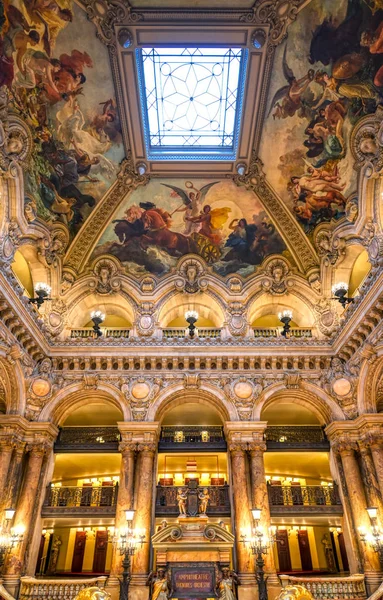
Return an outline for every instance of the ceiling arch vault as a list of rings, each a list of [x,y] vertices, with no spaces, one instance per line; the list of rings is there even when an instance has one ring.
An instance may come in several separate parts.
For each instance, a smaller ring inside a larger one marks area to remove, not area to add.
[[[383,55],[380,51],[383,8],[364,0],[266,0],[237,2],[234,8],[225,0],[188,6],[186,0],[153,1],[83,0],[54,4],[8,0],[1,23],[0,86],[0,328],[6,412],[25,414],[32,420],[50,419],[62,423],[64,406],[83,402],[87,389],[98,390],[123,412],[124,419],[161,421],[164,408],[189,389],[214,404],[223,420],[260,419],[261,405],[271,393],[295,389],[314,406],[321,423],[354,418],[357,414],[376,411],[374,364],[380,364],[383,305],[383,211],[382,206],[383,128],[382,121]],[[186,311],[197,311],[197,333],[186,319]],[[338,43],[327,43],[328,27],[334,36]],[[247,398],[236,396],[246,382]]]

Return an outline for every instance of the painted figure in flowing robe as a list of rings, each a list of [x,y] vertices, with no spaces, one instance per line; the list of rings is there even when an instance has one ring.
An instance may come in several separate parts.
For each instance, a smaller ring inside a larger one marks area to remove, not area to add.
[[[237,600],[237,596],[236,589],[239,584],[239,581],[236,573],[232,572],[227,567],[222,569],[222,576],[217,582],[216,586],[220,600]]]
[[[170,586],[168,578],[165,569],[159,568],[156,575],[152,572],[150,573],[146,584],[150,586],[150,600],[168,600],[170,596]]]

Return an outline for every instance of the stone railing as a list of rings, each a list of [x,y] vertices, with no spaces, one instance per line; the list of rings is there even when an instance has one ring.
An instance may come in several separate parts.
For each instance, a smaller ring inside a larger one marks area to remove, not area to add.
[[[159,442],[159,450],[173,450],[178,451],[184,449],[195,449],[197,445],[200,451],[207,449],[226,450],[226,442],[224,436],[223,428],[219,426],[167,426],[161,428],[161,434]]]
[[[318,449],[329,450],[329,443],[321,426],[290,426],[283,425],[279,426],[268,426],[265,433],[265,438],[268,450],[299,449]]]
[[[205,339],[220,338],[221,334],[221,328],[208,328],[198,327],[195,333],[195,337],[201,339]],[[166,328],[162,330],[164,339],[187,338],[187,327],[183,328]]]
[[[283,587],[290,585],[294,585],[298,584],[304,587],[311,593],[315,600],[357,600],[366,598],[366,592],[364,580],[364,575],[359,574],[346,577],[327,576],[325,577],[304,577],[285,575],[279,575]]]
[[[105,588],[107,577],[102,577],[87,579],[39,579],[31,577],[21,577],[21,586],[19,600],[27,600],[31,598],[38,600],[74,600],[78,593],[83,589],[92,586],[97,586],[102,589]]]
[[[15,599],[3,586],[0,579],[0,600],[15,600]]]
[[[257,338],[274,338],[281,337],[282,327],[253,327],[254,337]],[[289,331],[289,337],[296,338],[312,338],[312,328],[301,328],[291,328]]]
[[[118,446],[121,436],[117,427],[111,426],[100,426],[98,427],[65,427],[60,430],[58,437],[54,445],[55,452],[82,452],[99,452],[118,451]]]
[[[321,513],[342,514],[343,510],[337,485],[335,483],[331,486],[302,486],[273,485],[268,483],[267,487],[270,510],[273,516],[280,514],[291,514],[300,513],[304,514],[311,513]]]
[[[207,516],[230,516],[229,485],[223,485],[221,486],[202,486],[197,488],[198,493],[204,489],[208,489],[210,498],[207,509]],[[177,499],[177,493],[180,488],[176,486],[164,486],[158,485],[157,490],[155,508],[155,512],[156,516],[175,516],[179,514],[179,511]]]
[[[101,327],[102,336],[105,338],[129,338],[130,333],[130,329],[126,328],[109,328]],[[77,328],[71,330],[71,334],[70,336],[73,340],[78,338],[85,339],[89,338],[92,339],[97,339],[97,335],[92,328]]]
[[[111,486],[78,486],[47,487],[46,494],[42,509],[42,516],[67,515],[99,515],[103,514],[107,515],[111,515],[115,514],[118,492],[118,483]]]
[[[376,591],[372,593],[368,600],[380,600],[383,596],[383,582]]]

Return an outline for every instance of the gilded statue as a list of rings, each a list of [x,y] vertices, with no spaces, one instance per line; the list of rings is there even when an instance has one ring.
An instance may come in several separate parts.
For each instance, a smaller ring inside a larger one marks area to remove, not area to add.
[[[168,574],[164,568],[158,568],[157,573],[150,572],[147,581],[146,585],[150,586],[150,600],[168,600],[170,596],[171,592],[171,588],[168,576]]]
[[[237,600],[237,588],[240,582],[239,581],[237,574],[226,567],[223,567],[221,577],[218,578],[216,585],[218,596],[220,600]]]
[[[96,586],[91,586],[93,587],[86,588],[80,591],[78,595],[76,596],[74,600],[111,600],[111,595],[104,590],[102,590]]]
[[[284,588],[277,597],[276,600],[313,600],[313,596],[304,586],[300,585],[289,585]]]
[[[210,498],[210,496],[207,488],[205,488],[199,493],[198,497],[200,501],[199,506],[199,513],[205,516],[207,509]]]
[[[178,490],[177,497],[177,501],[180,515],[185,515],[187,514],[186,510],[187,492],[181,488]]]

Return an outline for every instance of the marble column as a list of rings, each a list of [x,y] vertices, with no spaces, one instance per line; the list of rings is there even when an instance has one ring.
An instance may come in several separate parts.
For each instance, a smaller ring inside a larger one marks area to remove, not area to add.
[[[369,506],[376,506],[378,509],[378,521],[381,526],[383,523],[383,507],[382,496],[379,485],[372,456],[369,447],[365,445],[365,441],[359,441],[359,445],[364,483],[368,505]]]
[[[8,471],[7,480],[5,484],[5,490],[6,502],[10,507],[15,508],[18,490],[21,484],[22,466],[25,450],[26,442],[18,441],[14,443],[13,455],[12,453],[10,466]]]
[[[377,478],[382,496],[383,498],[383,441],[382,437],[383,435],[383,431],[382,434],[372,434],[368,436],[368,441],[371,451],[372,458],[374,463]]]
[[[261,509],[261,518],[259,525],[264,531],[266,535],[269,535],[269,529],[271,524],[269,503],[264,466],[264,453],[266,450],[266,443],[263,441],[249,443],[251,476],[251,490],[252,508],[257,508]],[[268,574],[268,584],[280,586],[275,567],[273,549],[271,545],[268,553],[265,557],[265,570]]]
[[[115,528],[118,529],[126,527],[126,518],[125,511],[133,507],[134,473],[134,467],[135,453],[137,446],[135,443],[121,442],[118,449],[121,453],[121,461],[120,476],[117,503],[116,507]],[[110,575],[108,582],[108,586],[119,586],[117,577],[121,574],[121,566],[122,558],[118,549],[113,545]]]
[[[26,449],[29,453],[28,462],[26,466],[25,475],[16,509],[13,526],[16,530],[20,528],[24,530],[23,539],[15,548],[12,553],[8,555],[5,567],[4,578],[4,584],[7,590],[15,595],[19,584],[19,580],[23,571],[25,554],[28,543],[33,527],[33,516],[37,493],[39,486],[41,472],[44,456],[47,450],[47,443],[36,443],[27,445]]]
[[[246,467],[247,456],[246,453],[248,447],[246,443],[237,443],[233,442],[229,446],[231,457],[232,488],[234,504],[234,518],[236,542],[237,568],[238,574],[242,585],[254,584],[254,570],[253,559],[250,550],[247,545],[243,544],[240,537],[242,530],[249,538],[251,534],[252,525],[248,494]]]
[[[0,490],[2,490],[2,495],[0,505],[1,511],[6,508],[5,504],[7,500],[5,491],[7,487],[8,477],[10,464],[14,448],[14,444],[12,439],[2,439],[0,442]]]
[[[352,515],[355,529],[358,533],[360,529],[370,530],[370,520],[366,510],[367,504],[363,483],[356,455],[357,445],[358,444],[348,441],[337,444],[336,449],[340,455],[346,479],[346,484],[348,493],[350,500]],[[380,566],[378,556],[368,544],[363,543],[358,534],[358,542],[365,575],[368,594],[370,594],[377,588],[381,581]]]
[[[150,569],[149,566],[152,511],[154,458],[157,447],[155,443],[138,444],[137,449],[140,454],[138,486],[135,491],[136,509],[134,524],[134,528],[142,531],[145,535],[145,542],[142,547],[138,546],[132,562],[132,586],[144,586]]]

